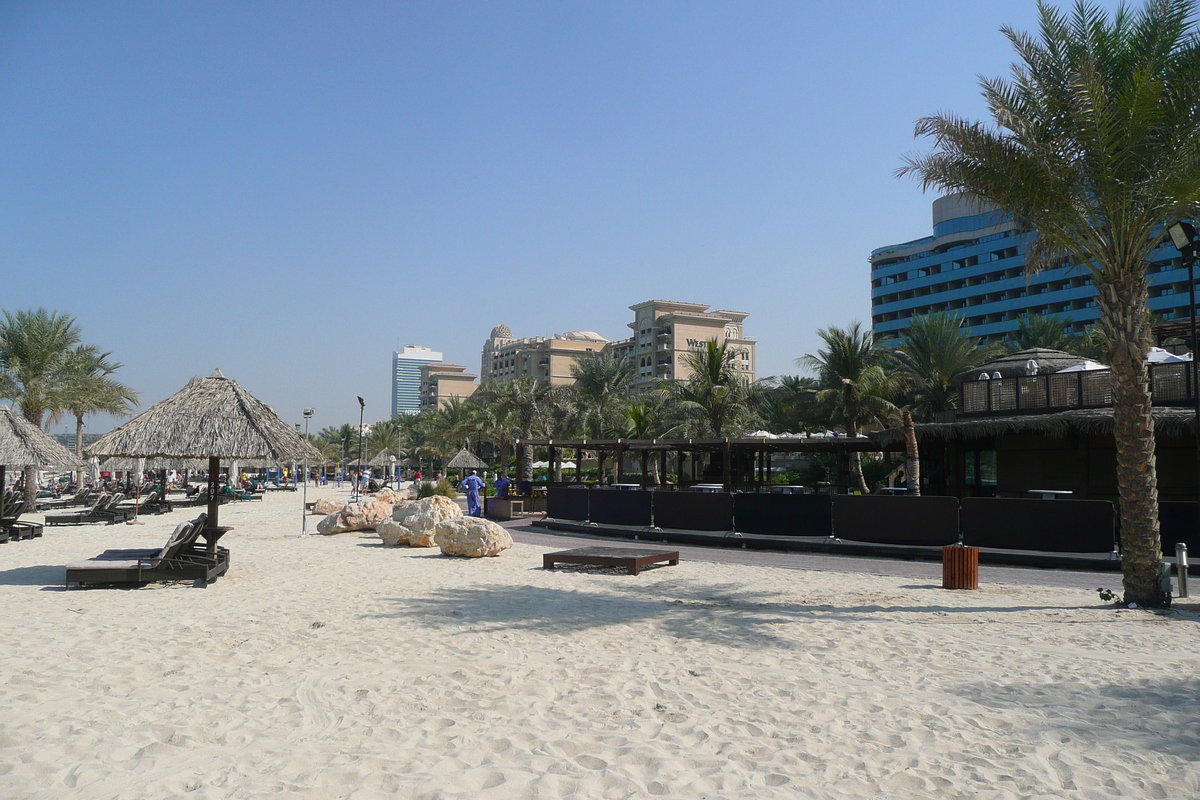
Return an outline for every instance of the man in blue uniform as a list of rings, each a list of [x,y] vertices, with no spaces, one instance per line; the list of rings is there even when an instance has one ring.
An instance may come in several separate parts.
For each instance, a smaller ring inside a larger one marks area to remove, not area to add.
[[[480,502],[479,490],[485,486],[484,482],[477,476],[475,470],[471,470],[469,476],[461,482],[460,487],[466,490],[467,494],[468,516],[481,517],[482,513]]]

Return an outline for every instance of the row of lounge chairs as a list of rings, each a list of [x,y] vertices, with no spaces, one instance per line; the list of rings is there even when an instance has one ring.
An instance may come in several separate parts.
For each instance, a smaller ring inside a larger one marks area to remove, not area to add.
[[[207,514],[200,514],[195,520],[178,524],[162,549],[109,549],[94,558],[71,563],[66,566],[65,585],[68,590],[74,584],[82,588],[101,585],[144,585],[151,582],[191,580],[202,586],[227,572],[229,565],[229,551],[224,547],[207,548],[199,543],[207,522]]]

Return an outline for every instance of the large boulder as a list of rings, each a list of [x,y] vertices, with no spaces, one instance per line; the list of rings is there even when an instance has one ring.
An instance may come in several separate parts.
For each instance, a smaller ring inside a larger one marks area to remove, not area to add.
[[[312,513],[316,515],[321,515],[326,516],[332,513],[339,512],[344,509],[347,504],[345,500],[329,497],[319,499],[315,502]]]
[[[329,515],[318,524],[318,534],[333,534],[350,531],[373,530],[391,515],[393,508],[392,504],[369,499],[360,502],[348,504],[341,511]]]
[[[507,530],[492,521],[474,517],[461,517],[440,522],[437,526],[434,538],[443,555],[470,557],[484,557],[497,556],[502,551],[512,547],[513,541]]]
[[[400,503],[393,508],[390,522],[383,523],[376,529],[386,544],[425,547],[435,546],[434,535],[437,524],[448,519],[461,518],[463,513],[456,503],[448,498],[440,496],[433,496],[419,500]]]
[[[376,500],[393,504],[410,499],[416,499],[404,496],[404,492],[389,488],[384,488],[370,495]]]

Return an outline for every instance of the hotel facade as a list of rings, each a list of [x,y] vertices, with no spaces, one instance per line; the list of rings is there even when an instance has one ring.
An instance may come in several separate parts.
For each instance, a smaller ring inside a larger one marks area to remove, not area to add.
[[[682,357],[685,353],[703,348],[709,340],[727,344],[736,352],[735,369],[752,383],[756,372],[756,340],[744,335],[744,323],[749,314],[725,309],[713,310],[703,304],[656,300],[650,300],[630,307],[635,319],[627,325],[634,331],[630,338],[611,342],[593,331],[579,330],[548,337],[515,338],[507,325],[496,325],[484,345],[481,358],[480,380],[514,380],[524,377],[552,385],[570,385],[574,383],[570,367],[589,352],[599,352],[610,358],[629,358],[635,366],[631,389],[645,389],[658,380],[684,380],[692,375]]]
[[[426,364],[442,362],[443,354],[426,347],[411,345],[407,345],[400,351],[394,351],[392,365],[392,416],[418,414],[422,407],[421,397],[422,378],[421,367]]]
[[[872,329],[880,341],[901,337],[913,317],[942,312],[963,317],[966,331],[986,344],[1010,338],[1017,332],[1019,319],[1027,315],[1057,315],[1077,333],[1100,318],[1095,288],[1085,267],[1058,266],[1026,277],[1025,252],[1035,233],[1019,233],[1017,224],[993,206],[983,205],[967,195],[950,195],[933,202],[933,235],[901,244],[877,248],[870,255]],[[1151,255],[1149,308],[1165,320],[1189,318],[1187,269],[1178,251],[1167,242]]]

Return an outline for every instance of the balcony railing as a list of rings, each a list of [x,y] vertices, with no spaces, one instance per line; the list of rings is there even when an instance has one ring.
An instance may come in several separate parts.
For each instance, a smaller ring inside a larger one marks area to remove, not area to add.
[[[1032,413],[1045,413],[1078,409],[1111,407],[1112,403],[1112,371],[1107,369],[994,379],[967,381],[962,385],[959,416],[1006,415]],[[1192,385],[1190,361],[1149,365],[1150,386],[1153,405],[1162,406],[1190,406],[1194,404],[1195,391]]]

